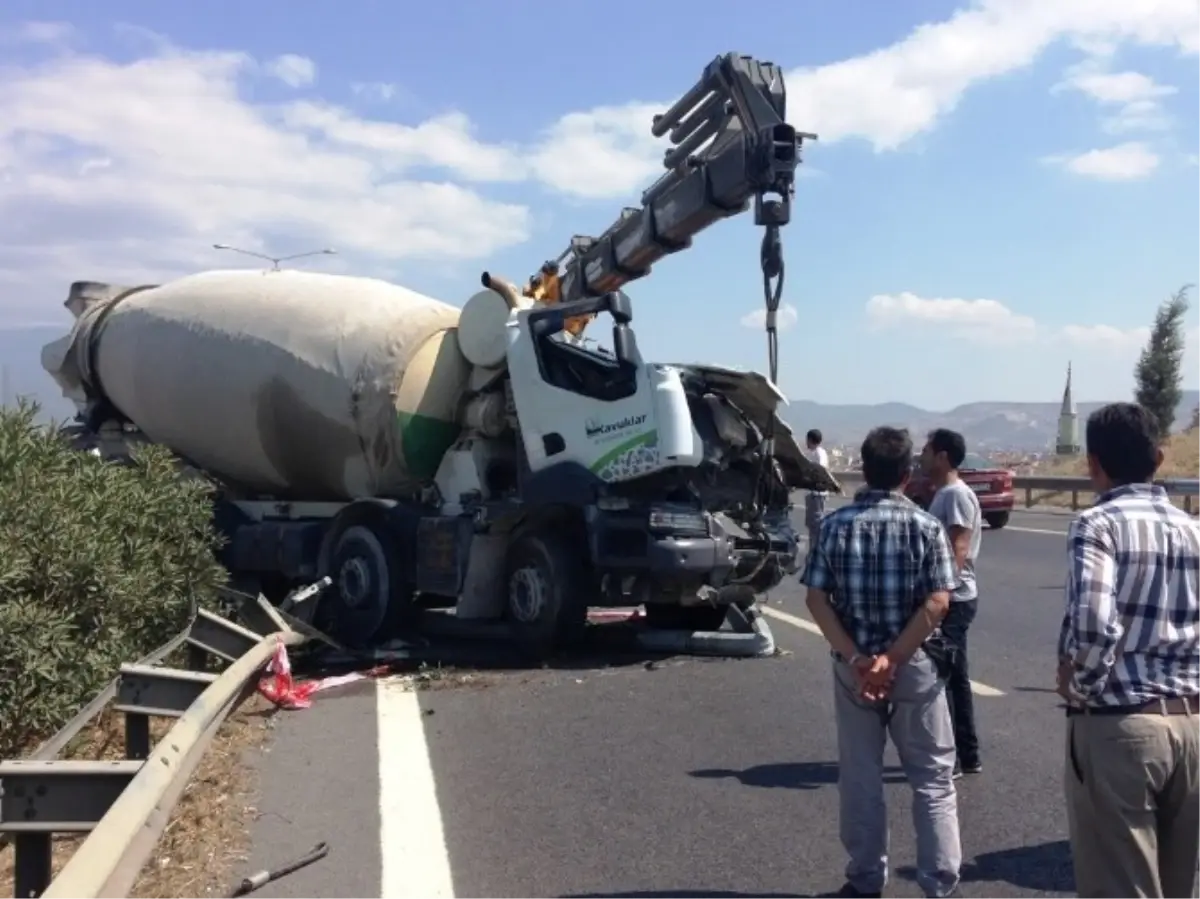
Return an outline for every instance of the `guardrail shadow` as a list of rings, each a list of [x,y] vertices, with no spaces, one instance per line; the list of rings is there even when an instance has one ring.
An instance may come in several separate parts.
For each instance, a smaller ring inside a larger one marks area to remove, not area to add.
[[[763,764],[741,770],[729,769],[703,769],[689,772],[690,776],[700,779],[735,779],[745,786],[760,788],[775,788],[813,790],[837,784],[839,765],[832,761]],[[884,783],[906,783],[906,777],[900,767],[888,766],[884,769]]]

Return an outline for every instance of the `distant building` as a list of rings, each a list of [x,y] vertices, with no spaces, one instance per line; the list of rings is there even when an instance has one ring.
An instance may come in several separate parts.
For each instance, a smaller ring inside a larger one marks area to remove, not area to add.
[[[1079,439],[1078,416],[1072,394],[1071,364],[1068,363],[1066,382],[1064,390],[1058,424],[1058,431],[1055,449],[1056,456],[1071,456],[1078,455],[1081,450]]]

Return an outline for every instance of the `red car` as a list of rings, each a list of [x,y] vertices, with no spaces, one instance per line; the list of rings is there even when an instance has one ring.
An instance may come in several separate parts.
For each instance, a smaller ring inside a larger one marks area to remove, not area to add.
[[[980,456],[968,452],[959,471],[961,479],[974,490],[979,500],[984,519],[993,530],[1003,528],[1008,522],[1015,503],[1012,471],[993,466]],[[936,489],[924,471],[917,464],[905,490],[906,495],[919,506],[927,509]]]

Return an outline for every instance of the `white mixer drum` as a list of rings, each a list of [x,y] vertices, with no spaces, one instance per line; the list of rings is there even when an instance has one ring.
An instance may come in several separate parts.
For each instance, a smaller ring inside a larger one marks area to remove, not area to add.
[[[311,501],[408,494],[432,477],[459,430],[458,409],[471,368],[457,346],[458,308],[381,280],[305,272],[236,270],[206,272],[112,298],[101,296],[81,310],[68,351],[53,344],[45,349],[42,362],[68,393],[73,369],[93,392],[100,391],[147,436],[226,481],[253,492]]]

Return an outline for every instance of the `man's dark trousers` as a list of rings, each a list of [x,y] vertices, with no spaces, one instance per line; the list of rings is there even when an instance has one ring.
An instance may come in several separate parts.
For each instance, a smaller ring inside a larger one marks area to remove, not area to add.
[[[978,599],[953,601],[941,625],[942,634],[957,648],[950,658],[950,674],[947,680],[947,693],[953,724],[959,765],[965,769],[977,768],[980,764],[980,750],[974,714],[973,697],[969,675],[967,641],[968,628],[976,616]]]

